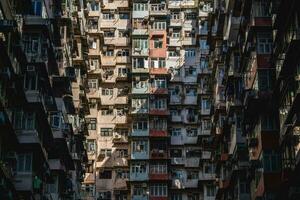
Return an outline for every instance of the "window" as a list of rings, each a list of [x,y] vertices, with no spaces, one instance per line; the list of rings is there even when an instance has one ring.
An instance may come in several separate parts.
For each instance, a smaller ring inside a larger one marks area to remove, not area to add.
[[[168,56],[171,57],[179,57],[180,56],[180,52],[178,51],[168,51]]]
[[[187,196],[187,200],[199,200],[199,194],[188,194]]]
[[[142,162],[138,162],[136,163],[132,163],[131,166],[131,173],[136,173],[134,174],[141,173],[146,173],[147,171],[147,167],[146,163]]]
[[[195,96],[193,97],[197,96],[197,89],[195,88],[186,88],[186,96]]]
[[[202,120],[202,127],[201,125],[202,129],[203,130],[210,130],[211,128],[211,121],[209,120]]]
[[[52,128],[60,128],[62,123],[62,118],[60,114],[54,114],[50,116],[50,123]]]
[[[260,1],[254,1],[253,4],[252,11],[254,16],[257,17],[269,17],[270,15],[268,2]]]
[[[98,89],[98,80],[96,79],[88,79],[88,85],[89,89]]]
[[[172,136],[181,136],[181,128],[172,128],[171,135]]]
[[[187,179],[198,179],[199,177],[199,172],[197,171],[187,171]]]
[[[173,38],[180,38],[180,34],[181,35],[179,31],[175,31],[171,34]]]
[[[210,174],[214,173],[214,168],[212,164],[206,164],[204,167],[204,171],[206,174]]]
[[[140,140],[136,141],[133,141],[132,144],[133,148],[132,149],[133,152],[146,152],[148,149],[148,142],[144,140]]]
[[[264,171],[267,172],[274,172],[280,170],[281,166],[281,158],[280,154],[272,150],[264,150],[263,155],[263,163]]]
[[[152,105],[154,109],[166,109],[166,105],[167,101],[166,99],[159,99],[155,100],[152,104]]]
[[[186,49],[185,52],[185,57],[195,57],[196,56],[196,52],[195,49]]]
[[[208,50],[209,48],[208,43],[207,45],[207,40],[201,39],[200,40],[200,49],[203,50]]]
[[[95,38],[90,38],[89,37],[88,42],[89,49],[93,49],[96,50],[97,48],[97,39]]]
[[[104,52],[104,56],[109,56],[110,57],[114,56],[114,50],[110,49]]]
[[[127,158],[128,156],[128,150],[126,149],[117,149],[116,152],[116,156],[120,158]]]
[[[90,30],[95,30],[93,31],[98,30],[98,18],[96,17],[92,18],[89,18],[87,21],[87,28]]]
[[[35,73],[31,74],[27,73],[25,75],[25,80],[24,89],[27,90],[37,90],[38,86],[38,75]]]
[[[113,89],[111,88],[103,88],[102,91],[102,95],[105,96],[113,96]]]
[[[171,200],[182,200],[182,194],[178,193],[179,194],[174,193],[172,194],[171,195]]]
[[[198,133],[197,128],[187,128],[186,133],[188,137],[196,137],[197,135],[197,131]]]
[[[185,68],[185,76],[196,76],[197,74],[196,68],[191,66],[187,68]]]
[[[111,192],[109,191],[105,192],[100,192],[99,191],[97,200],[111,200],[112,199],[111,194]]]
[[[108,115],[106,116],[110,115],[113,115],[114,111],[113,113],[113,109],[102,109],[101,111],[101,115]]]
[[[182,157],[182,150],[180,149],[171,149],[170,152],[170,156],[173,157]]]
[[[257,74],[258,81],[257,79],[258,83],[258,89],[261,91],[267,91],[271,89],[273,85],[273,82],[274,72],[270,70],[265,69],[262,69],[258,70]]]
[[[103,34],[104,37],[112,38],[115,37],[115,32],[113,31],[104,31]]]
[[[171,19],[174,20],[179,20],[180,18],[180,13],[178,12],[172,12],[171,15]]]
[[[117,56],[120,57],[129,56],[130,54],[129,53],[129,49],[123,49],[117,52]]]
[[[187,158],[200,157],[202,156],[201,150],[197,149],[187,149],[186,152],[186,156]]]
[[[205,58],[201,58],[200,61],[200,67],[202,70],[207,69],[208,69],[208,60]]]
[[[31,112],[27,112],[17,111],[14,114],[14,128],[16,129],[20,129],[31,130],[35,129],[36,122],[35,113]]]
[[[96,130],[97,124],[97,119],[95,118],[88,118],[86,119],[87,123],[87,126],[88,130]]]
[[[154,44],[154,48],[162,48],[163,46],[163,39],[161,38],[154,38],[153,40]]]
[[[99,3],[95,2],[90,2],[89,4],[88,2],[88,7],[90,11],[99,11]]]
[[[159,30],[165,30],[166,28],[166,22],[164,21],[155,21],[152,26],[152,29]]]
[[[133,87],[137,89],[147,88],[148,86],[148,81],[136,81],[134,82],[133,83]]]
[[[158,68],[164,68],[166,65],[165,59],[163,58],[151,58],[151,67]]]
[[[276,125],[274,116],[262,116],[261,119],[261,130],[270,131],[274,130],[276,129]]]
[[[210,110],[211,107],[211,103],[209,99],[202,99],[201,104],[201,108],[204,110]]]
[[[206,196],[212,197],[215,196],[216,191],[215,186],[211,185],[210,185],[206,187],[207,191]]]
[[[154,83],[152,83],[152,87],[157,88],[166,88],[166,80],[164,79],[154,79]]]
[[[41,0],[33,0],[32,5],[33,15],[37,16],[41,16],[42,14],[42,4]]]
[[[100,149],[100,155],[106,157],[110,157],[111,155],[112,150],[110,149]]]
[[[129,13],[119,13],[119,19],[129,19],[130,17]]]
[[[95,152],[96,148],[96,144],[95,140],[89,140],[91,139],[87,140],[87,151],[91,153],[91,152]]]
[[[113,134],[113,129],[111,128],[101,128],[100,131],[100,135],[104,137],[112,136]]]
[[[270,54],[272,50],[272,38],[271,34],[265,33],[260,33],[259,35],[258,33],[257,40],[257,48],[258,48],[257,50],[259,54]]]
[[[146,99],[132,99],[132,107],[135,109],[139,109],[139,108],[143,109],[147,109],[148,107],[148,99],[144,98]]]
[[[133,124],[133,130],[147,130],[148,128],[148,122],[146,121],[135,121]]]
[[[98,69],[99,65],[99,60],[97,59],[91,59],[90,62],[90,68],[91,70],[95,70]]]
[[[146,3],[133,3],[133,11],[148,11],[148,4]]]
[[[146,68],[148,67],[147,62],[148,64],[148,60],[144,58],[133,58],[133,68]]]
[[[150,195],[153,196],[167,196],[167,185],[165,184],[153,184],[155,185],[151,185],[150,188]]]
[[[250,192],[250,187],[249,183],[244,182],[240,182],[239,187],[240,193],[243,194],[249,194]]]
[[[32,154],[18,154],[17,157],[17,172],[31,172],[32,170]]]
[[[133,47],[138,50],[138,49],[142,50],[143,49],[148,49],[148,39],[133,39]]]
[[[159,164],[152,164],[150,167],[150,173],[155,174],[163,174],[167,173],[167,165],[162,163],[157,163]]]
[[[165,119],[155,118],[151,120],[151,129],[158,130],[166,130],[167,128],[167,121]]]
[[[126,170],[117,170],[116,173],[116,178],[119,179],[127,179],[129,176],[129,172]]]
[[[103,13],[102,16],[103,19],[106,20],[113,20],[115,17],[113,13]]]

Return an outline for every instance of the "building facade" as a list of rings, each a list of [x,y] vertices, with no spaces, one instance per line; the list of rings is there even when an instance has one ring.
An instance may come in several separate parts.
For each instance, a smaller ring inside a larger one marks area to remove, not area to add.
[[[81,199],[81,183],[84,177],[85,165],[88,160],[84,144],[85,137],[88,133],[85,123],[85,115],[89,114],[88,100],[85,93],[87,88],[85,79],[88,65],[83,58],[85,37],[82,26],[84,5],[81,1],[27,0],[23,1],[15,0],[0,0],[0,7],[0,107],[0,170],[0,199],[52,199]]]

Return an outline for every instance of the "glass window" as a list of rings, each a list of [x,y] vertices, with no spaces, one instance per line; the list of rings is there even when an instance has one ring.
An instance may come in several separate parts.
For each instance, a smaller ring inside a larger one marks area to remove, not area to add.
[[[114,135],[113,134],[113,128],[101,128],[100,131],[100,135],[106,137]]]
[[[18,154],[17,157],[17,171],[20,172],[31,172],[32,170],[32,154]]]

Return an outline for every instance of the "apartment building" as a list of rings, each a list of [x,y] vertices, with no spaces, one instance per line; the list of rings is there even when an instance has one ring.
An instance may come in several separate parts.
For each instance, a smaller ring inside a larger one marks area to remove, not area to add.
[[[73,14],[81,11],[83,5],[78,1],[27,0],[23,1],[15,0],[0,0],[0,7],[0,89],[0,127],[1,131],[0,144],[1,159],[0,164],[0,199],[80,199],[81,181],[83,182],[85,162],[88,161],[84,145],[85,137],[88,133],[84,116],[89,113],[88,102],[85,93],[85,74],[87,70],[87,64],[78,55],[82,55],[84,48],[74,48],[80,46],[80,41],[86,41],[81,31],[80,16]]]
[[[299,109],[297,105],[298,91],[298,73],[299,59],[297,55],[299,48],[299,10],[300,6],[298,1],[285,1],[277,0],[265,1],[257,0],[243,1],[226,0],[224,1],[215,1],[215,11],[212,15],[212,30],[216,30],[215,36],[212,41],[210,61],[215,62],[213,66],[214,92],[213,127],[212,131],[215,149],[214,158],[216,165],[216,180],[217,190],[216,199],[299,199],[299,184],[295,180],[299,179],[298,154],[299,141],[298,136],[298,117]]]
[[[180,1],[132,0],[87,0],[87,9],[86,28],[88,51],[88,78],[90,114],[86,116],[89,132],[87,139],[88,168],[82,189],[86,199],[132,199],[136,200],[151,199],[203,199],[214,200],[216,191],[215,182],[215,164],[212,160],[211,135],[211,106],[212,90],[210,86],[212,71],[209,63],[210,47],[209,43],[210,33],[209,26],[211,22],[210,14],[213,10],[213,1],[189,0]]]

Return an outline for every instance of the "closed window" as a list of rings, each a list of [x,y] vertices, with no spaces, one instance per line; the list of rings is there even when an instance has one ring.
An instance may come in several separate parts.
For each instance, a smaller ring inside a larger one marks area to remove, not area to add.
[[[131,173],[146,173],[147,171],[147,167],[146,163],[142,162],[138,162],[136,163],[132,163],[131,166]]]
[[[96,130],[97,124],[97,119],[95,118],[88,118],[86,119],[88,130]]]
[[[135,152],[146,152],[148,149],[148,141],[143,140],[139,140],[137,141],[133,141],[132,144],[132,148],[133,146],[132,151]]]
[[[148,128],[148,122],[146,121],[135,121],[137,122],[133,122],[133,130],[147,130]]]
[[[88,79],[88,87],[91,89],[97,89],[98,87],[98,80],[96,79]]]
[[[148,4],[146,3],[133,3],[133,11],[148,11]]]
[[[181,128],[172,128],[171,135],[172,136],[180,136],[181,134]]]
[[[24,153],[25,154],[18,154],[17,157],[17,171],[20,172],[31,172],[32,170],[32,154],[28,154]]]
[[[195,49],[186,49],[185,52],[185,57],[195,57],[196,56],[196,52]]]
[[[257,50],[259,54],[270,54],[272,50],[272,38],[271,34],[265,33],[260,33],[262,34],[258,34],[257,39]]]
[[[100,135],[106,137],[114,135],[113,134],[113,129],[111,128],[101,128],[100,131]]]
[[[155,185],[151,185],[150,188],[150,195],[153,196],[159,197],[162,196],[167,196],[167,185],[165,184],[153,184]]]
[[[154,48],[162,48],[163,46],[163,39],[161,38],[154,38],[153,40],[154,44]]]
[[[102,16],[103,19],[108,20],[113,20],[115,17],[113,13],[103,13]]]
[[[102,95],[105,96],[112,96],[113,94],[113,89],[111,88],[103,88],[102,91]]]

